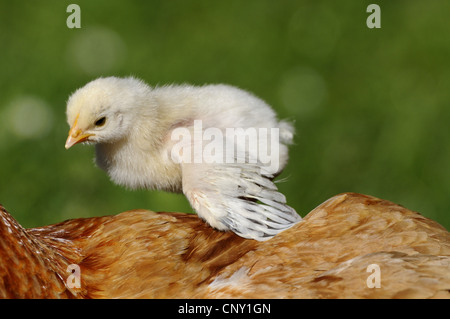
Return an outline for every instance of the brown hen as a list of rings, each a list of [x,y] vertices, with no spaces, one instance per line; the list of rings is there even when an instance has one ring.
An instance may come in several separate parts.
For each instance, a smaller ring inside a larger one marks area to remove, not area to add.
[[[194,215],[175,213],[158,213],[142,210],[135,210],[112,216],[77,219],[39,228],[24,229],[2,207],[0,211],[0,298],[434,298],[450,298],[450,233],[437,223],[416,213],[390,202],[365,195],[347,193],[333,197],[309,213],[302,222],[264,242],[241,238],[233,233],[214,230]],[[80,287],[69,288],[70,264],[79,266]],[[378,266],[378,289],[370,285],[372,273],[370,265]]]

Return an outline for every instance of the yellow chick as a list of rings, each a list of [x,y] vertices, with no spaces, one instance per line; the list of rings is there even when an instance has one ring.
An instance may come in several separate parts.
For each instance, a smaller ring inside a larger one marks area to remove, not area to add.
[[[132,77],[124,78],[108,77],[94,80],[72,93],[67,104],[67,118],[70,129],[65,145],[66,149],[83,142],[95,144],[97,165],[108,173],[113,182],[131,189],[143,188],[163,190],[173,192],[183,192],[200,218],[216,229],[224,231],[230,230],[242,237],[263,241],[292,226],[302,219],[295,210],[286,204],[286,197],[279,192],[273,180],[285,167],[288,157],[288,146],[292,141],[294,130],[290,123],[277,120],[275,112],[264,101],[245,91],[232,86],[222,84],[201,86],[181,85],[172,85],[160,87],[150,87],[142,81]]]

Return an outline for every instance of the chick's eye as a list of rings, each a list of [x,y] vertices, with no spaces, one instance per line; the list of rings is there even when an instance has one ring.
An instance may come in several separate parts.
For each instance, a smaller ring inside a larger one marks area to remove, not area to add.
[[[97,120],[96,120],[94,124],[96,124],[94,125],[100,127],[104,125],[106,121],[106,117],[102,117],[100,118]]]

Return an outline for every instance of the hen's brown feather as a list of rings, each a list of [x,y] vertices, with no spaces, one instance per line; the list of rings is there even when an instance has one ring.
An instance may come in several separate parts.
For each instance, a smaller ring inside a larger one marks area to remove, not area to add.
[[[135,210],[112,216],[70,220],[58,224],[25,230],[3,209],[0,210],[0,297],[9,298],[237,298],[450,298],[450,234],[439,224],[416,213],[387,201],[364,195],[349,193],[333,197],[309,213],[303,221],[265,242],[244,239],[230,232],[226,233],[212,229],[195,215],[176,213],[158,213],[142,210]],[[70,273],[66,271],[68,264],[78,264],[81,270],[81,288],[66,288],[65,282]],[[369,264],[379,264],[381,275],[381,288],[367,288],[367,278],[372,274],[366,271]]]

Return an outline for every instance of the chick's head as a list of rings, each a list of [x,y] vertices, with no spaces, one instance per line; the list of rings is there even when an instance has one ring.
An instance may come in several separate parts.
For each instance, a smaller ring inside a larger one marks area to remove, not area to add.
[[[84,142],[91,143],[112,143],[123,138],[128,135],[130,129],[135,121],[139,119],[140,113],[139,109],[145,107],[145,101],[148,100],[149,88],[146,84],[139,80],[132,78],[123,78],[110,77],[96,79],[73,93],[70,97],[67,103],[67,120],[70,127],[69,135],[65,145],[66,149],[76,144]]]

